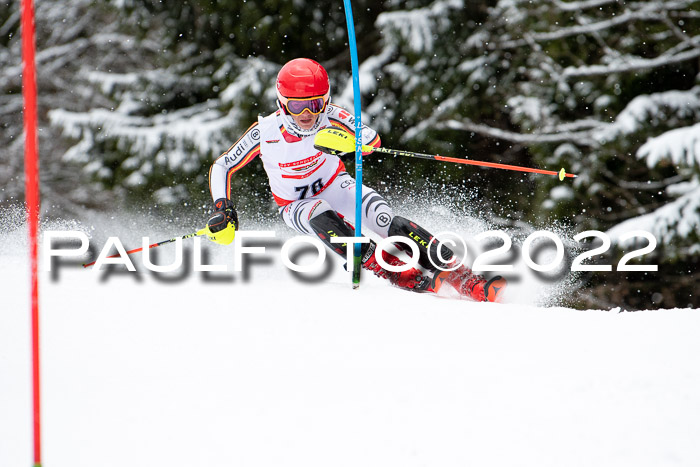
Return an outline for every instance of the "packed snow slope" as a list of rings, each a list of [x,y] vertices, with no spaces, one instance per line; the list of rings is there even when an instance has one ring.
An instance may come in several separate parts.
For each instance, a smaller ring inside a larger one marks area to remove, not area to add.
[[[360,290],[352,291],[346,274],[337,262],[328,274],[304,281],[294,277],[273,254],[252,264],[247,272],[175,274],[168,279],[139,268],[139,272],[91,272],[72,262],[41,274],[41,334],[44,465],[53,467],[200,466],[274,467],[563,466],[700,466],[700,338],[700,315],[692,309],[627,312],[536,307],[525,295],[511,294],[508,304],[486,304],[401,291],[365,274]],[[4,235],[0,259],[0,466],[29,466],[32,462],[29,300],[26,251],[17,232]],[[228,246],[209,249],[208,263],[231,265]],[[525,277],[512,291],[532,289],[534,284]]]

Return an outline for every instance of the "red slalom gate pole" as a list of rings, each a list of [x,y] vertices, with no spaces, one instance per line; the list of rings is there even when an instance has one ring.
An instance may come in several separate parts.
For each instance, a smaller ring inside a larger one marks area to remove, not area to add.
[[[41,428],[39,330],[38,255],[38,234],[40,199],[39,182],[38,140],[37,135],[37,94],[35,60],[35,29],[33,0],[21,0],[21,12],[23,72],[22,79],[24,106],[25,150],[25,194],[29,240],[31,305],[32,350],[33,409],[34,467],[41,467]]]

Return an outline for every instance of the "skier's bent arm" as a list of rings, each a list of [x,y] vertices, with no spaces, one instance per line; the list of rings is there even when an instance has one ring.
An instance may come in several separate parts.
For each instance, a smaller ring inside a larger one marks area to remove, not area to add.
[[[210,191],[214,204],[214,210],[207,223],[209,238],[217,243],[230,244],[238,227],[238,216],[231,198],[231,179],[233,175],[260,154],[259,133],[256,122],[248,129],[245,134],[213,163],[209,172],[209,183]]]
[[[258,122],[255,122],[228,150],[218,157],[211,167],[209,173],[209,185],[212,198],[215,201],[222,198],[231,199],[230,184],[233,174],[241,169],[260,154],[260,148]]]

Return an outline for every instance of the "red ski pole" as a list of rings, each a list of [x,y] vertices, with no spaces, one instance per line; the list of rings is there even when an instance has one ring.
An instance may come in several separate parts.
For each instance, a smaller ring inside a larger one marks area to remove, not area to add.
[[[576,175],[565,172],[563,168],[559,171],[554,171],[497,163],[450,157],[435,155],[424,154],[407,151],[384,148],[374,148],[375,152],[385,153],[395,155],[434,160],[471,165],[503,169],[515,171],[527,172],[558,176],[562,180],[566,177],[576,178]]]
[[[375,148],[370,146],[362,145],[362,152],[379,152],[394,155],[456,163],[510,170],[514,171],[527,172],[558,176],[561,181],[566,177],[574,178],[576,175],[567,173],[563,168],[558,171],[545,170],[497,163],[458,158],[412,152],[408,151],[385,148]],[[336,128],[327,128],[319,131],[315,137],[314,144],[317,149],[334,154],[340,154],[354,151],[355,145],[355,140],[354,136],[347,132]]]
[[[182,239],[182,240],[194,237],[203,236],[207,235],[207,227],[194,233],[188,234],[183,236],[170,239],[148,245],[147,249],[151,249],[159,246],[177,241],[178,239]],[[145,249],[142,247],[127,251],[126,254],[131,254],[139,252]],[[83,264],[83,267],[87,268],[95,264],[96,260],[92,262]],[[105,258],[115,258],[120,256],[119,254],[114,254]]]

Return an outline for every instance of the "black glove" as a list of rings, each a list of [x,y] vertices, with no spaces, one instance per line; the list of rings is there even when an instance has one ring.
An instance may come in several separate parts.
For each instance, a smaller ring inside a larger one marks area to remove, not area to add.
[[[227,228],[229,223],[233,223],[235,230],[238,230],[238,220],[237,213],[231,201],[225,198],[221,198],[215,201],[215,211],[210,217],[207,222],[207,226],[212,233],[215,233]]]

